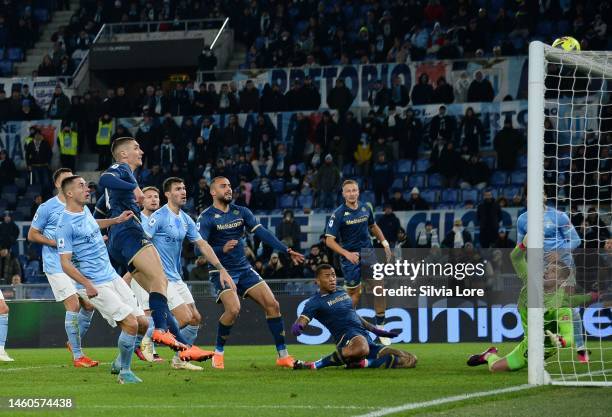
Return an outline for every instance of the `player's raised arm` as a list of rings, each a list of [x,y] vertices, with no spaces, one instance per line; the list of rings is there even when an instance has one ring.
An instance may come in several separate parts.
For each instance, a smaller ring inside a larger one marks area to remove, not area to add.
[[[113,225],[120,224],[128,220],[134,216],[134,212],[127,210],[120,215],[116,217],[108,219],[95,219],[100,229],[104,229]]]

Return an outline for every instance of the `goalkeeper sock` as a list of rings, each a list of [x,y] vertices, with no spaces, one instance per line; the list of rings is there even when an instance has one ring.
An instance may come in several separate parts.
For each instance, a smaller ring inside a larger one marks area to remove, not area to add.
[[[78,322],[80,338],[83,339],[89,328],[91,324],[91,322],[94,312],[93,310],[89,311],[83,308],[81,308],[78,314]]]
[[[167,312],[168,308],[167,303],[167,298],[160,293],[156,292],[151,292],[149,296],[149,303],[151,311],[151,316],[154,322],[155,328],[164,331],[168,330],[167,317]]]
[[[118,346],[120,354],[119,356],[121,371],[126,371],[130,369],[131,363],[132,354],[133,354],[137,337],[136,335],[131,335],[122,331],[118,339]]]
[[[281,316],[267,319],[267,322],[269,329],[272,334],[279,357],[284,357],[288,356],[288,354],[285,342],[284,322]]]
[[[363,359],[364,368],[392,368],[394,364],[396,359],[395,355],[391,354],[387,354],[375,359]]]
[[[81,349],[81,344],[79,332],[78,313],[70,311],[66,311],[65,316],[65,329],[72,351],[74,360],[83,356]]]
[[[385,313],[376,313],[375,318],[375,322],[376,326],[383,326],[385,323]]]
[[[489,369],[490,371],[494,363],[501,359],[498,355],[494,353],[489,353],[485,359],[486,360],[488,364]]]
[[[0,314],[0,348],[4,348],[6,342],[8,331],[8,314]]]
[[[319,369],[331,366],[340,366],[344,364],[344,362],[341,358],[338,352],[333,352],[333,353],[314,362],[315,369]]]
[[[222,354],[224,350],[224,346],[227,340],[232,329],[233,325],[225,325],[219,321],[218,323],[218,327],[216,340],[215,351],[216,353],[220,353]]]
[[[576,349],[580,351],[585,349],[584,343],[584,339],[582,321],[580,314],[577,309],[572,309],[572,318],[573,330],[574,342]]]

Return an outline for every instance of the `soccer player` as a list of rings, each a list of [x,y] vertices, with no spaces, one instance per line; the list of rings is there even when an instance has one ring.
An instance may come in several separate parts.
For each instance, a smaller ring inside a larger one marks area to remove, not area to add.
[[[182,336],[190,344],[195,343],[202,318],[196,307],[193,296],[181,276],[182,267],[181,258],[183,240],[186,238],[200,250],[212,264],[218,264],[219,262],[211,247],[201,237],[193,220],[181,209],[187,202],[186,188],[183,180],[176,177],[168,177],[163,184],[163,191],[168,203],[151,214],[148,221],[142,225],[146,234],[151,237],[154,245],[159,252],[164,270],[169,281],[168,286],[168,304],[181,329]],[[183,369],[201,371],[202,368],[181,360],[176,354],[171,364],[174,369]]]
[[[341,257],[341,266],[345,281],[345,287],[353,302],[354,307],[358,306],[363,285],[361,281],[361,269],[377,262],[371,240],[370,233],[383,245],[387,260],[391,259],[392,253],[389,244],[380,228],[375,222],[372,209],[364,203],[359,202],[359,188],[357,182],[353,180],[345,180],[342,185],[342,195],[345,202],[334,211],[329,221],[325,232],[326,238],[326,245]],[[378,328],[384,328],[386,307],[386,301],[384,297],[374,296],[375,323]],[[390,339],[384,337],[379,339],[384,345],[390,345]],[[363,255],[365,259],[359,259]]]
[[[337,348],[335,352],[315,362],[296,361],[293,369],[319,369],[331,366],[341,366],[365,368],[412,368],[416,366],[417,358],[413,355],[407,352],[374,343],[370,338],[368,330],[380,337],[394,338],[398,333],[389,332],[372,325],[357,314],[353,306],[352,299],[346,290],[337,288],[336,274],[334,268],[327,264],[322,264],[317,267],[315,279],[320,291],[308,299],[300,316],[292,326],[292,333],[298,337],[311,320],[316,319],[326,326],[331,333]]]
[[[273,336],[278,354],[276,362],[278,366],[292,368],[294,360],[288,353],[286,348],[284,326],[278,302],[267,284],[251,266],[245,254],[243,239],[244,231],[248,230],[265,243],[273,247],[277,251],[287,253],[295,263],[303,262],[304,256],[285,245],[259,223],[249,209],[232,203],[232,186],[226,177],[215,177],[210,183],[210,192],[213,198],[213,204],[201,213],[197,221],[197,227],[202,238],[210,244],[233,280],[229,286],[219,278],[226,271],[217,269],[214,263],[210,264],[210,278],[217,290],[217,303],[222,302],[225,311],[219,319],[214,357],[212,362],[213,368],[224,369],[224,346],[240,311],[240,302],[238,296],[251,298],[264,309],[269,329]]]
[[[144,334],[148,325],[143,312],[138,306],[134,294],[112,267],[100,229],[111,224],[119,224],[129,220],[133,213],[125,211],[118,218],[95,221],[86,205],[89,193],[86,181],[81,176],[70,176],[62,181],[61,188],[66,200],[66,207],[58,223],[56,236],[61,265],[64,272],[80,285],[79,294],[90,301],[112,327],[119,325],[122,331],[118,339],[119,355],[111,367],[111,373],[119,373],[118,381],[122,384],[143,382],[130,370],[131,359],[138,334]]]
[[[570,274],[567,281],[566,290],[572,293],[576,285],[575,266],[572,255],[572,251],[580,245],[581,240],[575,228],[566,214],[546,204],[547,197],[544,193],[544,212],[543,216],[544,222],[544,245],[543,243],[544,256],[547,261],[559,258],[570,268]],[[574,336],[578,359],[582,363],[588,363],[589,359],[587,350],[584,345],[582,321],[578,310],[572,310],[572,318],[574,329]],[[528,216],[528,212],[524,212],[517,220],[517,241],[521,243],[527,233]]]
[[[83,353],[81,345],[84,337],[90,326],[94,308],[90,303],[77,295],[77,290],[73,280],[63,272],[60,262],[60,258],[57,251],[56,236],[57,223],[65,208],[65,198],[61,189],[61,181],[73,175],[71,170],[67,168],[59,168],[53,175],[53,182],[58,194],[39,206],[34,216],[28,232],[28,241],[42,245],[43,270],[49,282],[56,301],[63,303],[66,311],[65,316],[65,329],[68,341],[67,346],[72,353],[74,366],[78,368],[86,368],[98,366],[98,361],[92,360]]]
[[[559,348],[571,347],[574,343],[574,334],[572,322],[572,309],[566,306],[572,303],[589,303],[597,300],[598,294],[568,296],[558,282],[567,280],[571,269],[561,261],[547,263],[544,273],[544,331],[546,335],[544,354],[546,359],[554,355]],[[487,363],[491,372],[515,371],[524,368],[527,364],[528,332],[527,325],[528,321],[527,298],[527,285],[528,273],[526,257],[526,246],[523,241],[517,245],[511,254],[512,263],[517,275],[524,283],[519,296],[518,307],[524,332],[524,338],[509,354],[502,358],[497,355],[498,349],[492,346],[483,353],[470,356],[467,362],[468,366],[477,366]]]
[[[5,350],[5,345],[7,337],[8,331],[8,318],[9,308],[4,299],[2,291],[0,289],[0,361],[5,362],[10,362],[15,361],[7,353]]]
[[[183,339],[168,307],[167,296],[167,282],[158,253],[143,231],[139,217],[140,211],[138,204],[142,203],[144,196],[133,174],[134,169],[142,165],[143,152],[134,138],[124,137],[115,140],[110,148],[116,162],[102,174],[99,183],[105,190],[107,202],[112,217],[125,210],[131,210],[135,215],[128,222],[110,228],[108,246],[111,258],[125,266],[134,278],[149,294],[149,303],[155,327],[151,338],[154,342],[164,344],[175,350],[189,350],[187,341]],[[193,345],[192,357],[197,360],[203,352]]]

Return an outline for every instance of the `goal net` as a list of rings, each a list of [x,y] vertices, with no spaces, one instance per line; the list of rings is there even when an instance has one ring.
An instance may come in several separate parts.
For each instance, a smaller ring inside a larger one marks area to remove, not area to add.
[[[612,385],[612,296],[612,243],[610,229],[612,189],[612,107],[609,90],[612,77],[612,52],[593,51],[568,52],[537,42],[532,42],[529,54],[528,156],[528,345],[529,382],[533,384],[592,385]]]

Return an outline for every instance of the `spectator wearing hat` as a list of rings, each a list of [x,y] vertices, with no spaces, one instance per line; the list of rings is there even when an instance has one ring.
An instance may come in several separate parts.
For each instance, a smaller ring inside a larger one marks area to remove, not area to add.
[[[21,282],[21,267],[18,258],[12,254],[12,252],[9,247],[0,245],[0,285],[12,285],[14,281]]]
[[[379,152],[377,155],[377,159],[373,166],[373,188],[375,196],[375,202],[377,207],[388,201],[389,196],[388,193],[391,185],[394,179],[392,164],[387,161],[387,158],[384,152]]]
[[[32,107],[31,101],[25,98],[22,102],[21,111],[16,120],[28,121],[40,119],[41,117],[40,113],[36,109]]]
[[[327,154],[324,159],[324,163],[320,166],[314,179],[314,184],[313,184],[318,195],[318,208],[333,209],[335,205],[338,190],[340,183],[341,177],[339,169],[333,162],[333,158],[331,154]]]
[[[11,248],[17,241],[19,234],[19,229],[15,222],[14,222],[10,212],[9,211],[5,211],[2,221],[0,224],[0,247]]]
[[[392,205],[389,202],[384,205],[383,215],[378,218],[376,222],[382,231],[385,237],[388,236],[387,240],[388,240],[391,247],[395,247],[399,231],[401,228],[400,222],[399,220],[393,211]]]
[[[413,187],[411,191],[410,198],[407,202],[406,206],[406,210],[412,211],[416,211],[429,210],[430,208],[429,204],[420,196],[420,191],[417,187]]]
[[[442,247],[447,248],[463,248],[467,243],[471,244],[473,240],[471,234],[464,228],[463,223],[461,219],[458,218],[454,220],[453,227],[447,234],[444,239],[442,243]]]
[[[486,189],[483,194],[483,201],[477,206],[477,221],[480,227],[480,233],[479,237],[481,248],[489,248],[496,240],[498,236],[499,225],[502,218],[501,208],[494,198],[491,189]]]
[[[497,248],[501,248],[512,249],[516,246],[516,242],[510,239],[508,235],[508,230],[504,227],[499,227],[497,238],[491,247]]]
[[[433,228],[431,221],[427,221],[425,224],[425,228],[420,228],[416,236],[415,243],[414,247],[419,249],[430,248],[434,245],[439,245],[439,238],[437,232],[437,230]]]

